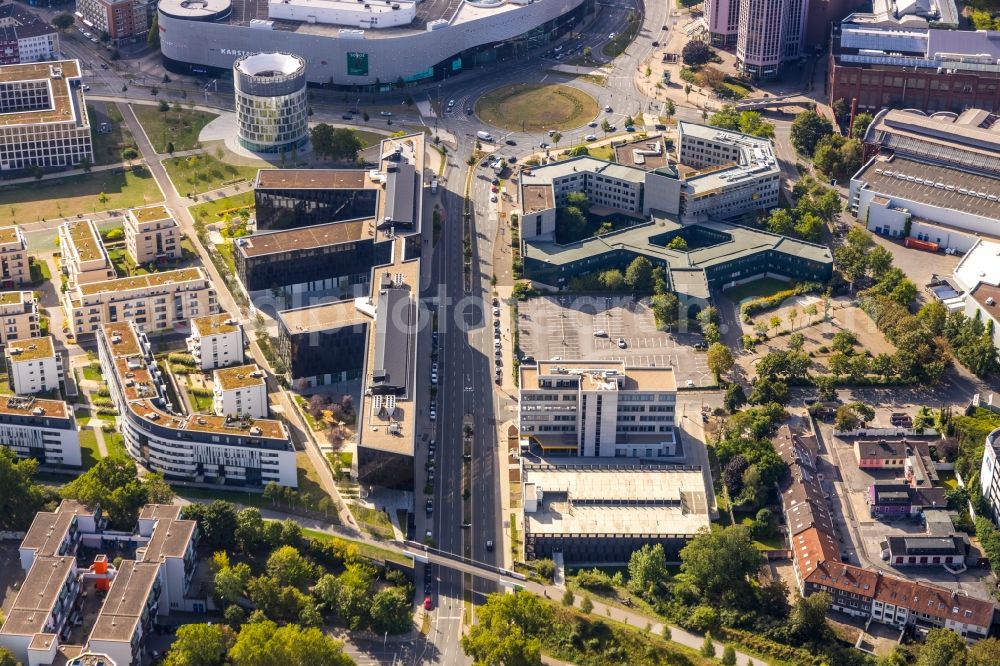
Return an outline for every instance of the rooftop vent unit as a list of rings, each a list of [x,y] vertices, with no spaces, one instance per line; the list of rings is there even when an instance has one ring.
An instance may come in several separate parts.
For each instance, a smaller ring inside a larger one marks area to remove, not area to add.
[[[262,432],[261,428],[257,426],[252,426],[249,430],[250,435],[257,436],[261,435],[263,433]]]
[[[992,297],[988,297],[985,302],[988,306],[992,306],[996,304],[996,300]]]

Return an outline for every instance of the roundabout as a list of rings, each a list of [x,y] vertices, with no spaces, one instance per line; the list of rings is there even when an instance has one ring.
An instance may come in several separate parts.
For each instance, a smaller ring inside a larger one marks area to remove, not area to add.
[[[475,102],[475,113],[483,121],[493,126],[511,131],[567,130],[585,125],[596,117],[599,109],[597,101],[588,94],[576,88],[560,84],[519,84],[490,90]]]

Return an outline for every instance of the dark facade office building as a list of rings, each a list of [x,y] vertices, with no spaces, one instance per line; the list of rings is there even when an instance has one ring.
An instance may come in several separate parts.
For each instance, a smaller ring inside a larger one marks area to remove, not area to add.
[[[370,319],[355,312],[353,302],[342,301],[324,305],[280,312],[278,318],[279,330],[277,348],[278,355],[285,363],[295,388],[309,388],[357,379],[362,376],[367,346],[367,332]]]
[[[307,170],[299,169],[279,170],[266,169],[260,170],[254,184],[257,231],[278,231],[364,218],[372,218],[376,215],[380,185],[371,180],[367,171],[355,169],[343,170]]]
[[[237,275],[245,290],[252,295],[269,289],[280,288],[298,292],[336,291],[347,294],[352,285],[368,284],[372,266],[387,263],[391,258],[391,243],[383,241],[377,244],[374,233],[374,221],[370,218],[253,235],[235,240],[234,259]]]

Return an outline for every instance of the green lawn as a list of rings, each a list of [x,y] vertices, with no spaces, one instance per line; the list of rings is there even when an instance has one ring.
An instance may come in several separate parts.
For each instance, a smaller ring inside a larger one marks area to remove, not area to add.
[[[614,149],[609,144],[598,146],[589,146],[588,151],[589,155],[595,158],[608,161],[615,161]]]
[[[97,115],[94,105],[88,105],[88,111],[92,124],[92,139],[95,165],[102,165],[118,163],[122,162],[121,152],[125,146],[133,146],[135,142],[116,104],[108,102],[105,106],[106,110],[106,116]],[[111,128],[111,132],[104,134],[99,133],[100,123],[105,116]]]
[[[128,456],[127,452],[125,448],[123,437],[119,432],[116,431],[111,433],[104,433],[105,444],[109,454],[110,455]]]
[[[236,274],[233,252],[234,252],[233,244],[230,242],[215,245],[216,249],[225,261],[226,265],[231,272],[232,276]]]
[[[166,159],[162,162],[174,186],[181,194],[204,193],[241,180],[252,182],[260,167],[256,166],[238,166],[226,163],[209,154]]]
[[[167,143],[172,141],[175,152],[189,150],[199,147],[198,137],[203,127],[219,116],[203,111],[174,107],[167,111],[160,111],[158,106],[135,104],[132,108],[157,153],[167,153]]]
[[[212,410],[213,400],[212,396],[199,396],[189,389],[188,392],[188,396],[196,412],[207,413],[211,413]]]
[[[480,97],[475,104],[476,115],[488,124],[510,130],[521,131],[576,128],[583,125],[597,115],[598,109],[597,102],[588,94],[576,88],[558,84],[541,84],[533,83],[510,85],[495,89]]]
[[[353,129],[353,132],[362,145],[362,148],[366,148],[377,145],[383,140],[390,137],[386,135],[370,131]]]
[[[82,459],[82,465],[84,469],[88,469],[93,466],[96,462],[102,458],[97,442],[97,437],[95,432],[90,428],[83,428],[80,432],[80,440]]]
[[[778,292],[786,290],[790,288],[790,283],[772,278],[765,277],[745,284],[734,287],[725,291],[725,295],[737,304],[745,299],[770,296]]]
[[[958,486],[958,482],[954,472],[948,470],[938,471],[939,480],[946,490],[955,490]]]
[[[213,223],[218,221],[225,213],[252,207],[254,203],[254,192],[248,191],[193,206],[189,209],[194,219],[207,223]]]
[[[86,380],[97,381],[103,381],[103,376],[99,365],[88,365],[83,367],[83,375]]]
[[[303,529],[303,534],[308,537],[322,541],[332,541],[336,538],[356,546],[361,555],[375,559],[391,561],[406,564],[410,564],[412,560],[404,555],[395,551],[380,548],[365,542],[355,541],[338,536],[312,529]]]
[[[394,533],[390,518],[381,511],[352,503],[348,503],[348,507],[354,517],[362,527],[364,529],[374,536],[383,539],[394,539]]]
[[[81,215],[108,210],[119,210],[163,201],[163,196],[148,170],[142,167],[135,167],[129,170],[104,171],[36,182],[28,185],[11,185],[0,188],[0,226],[6,226],[14,223]]]

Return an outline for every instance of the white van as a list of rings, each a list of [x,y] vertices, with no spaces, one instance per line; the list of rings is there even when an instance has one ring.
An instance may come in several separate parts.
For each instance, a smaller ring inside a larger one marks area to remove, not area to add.
[[[595,338],[596,337],[607,337],[608,333],[604,330],[595,330],[593,334]]]
[[[478,131],[477,136],[480,140],[489,142],[493,142],[494,139],[490,133],[485,131]]]

